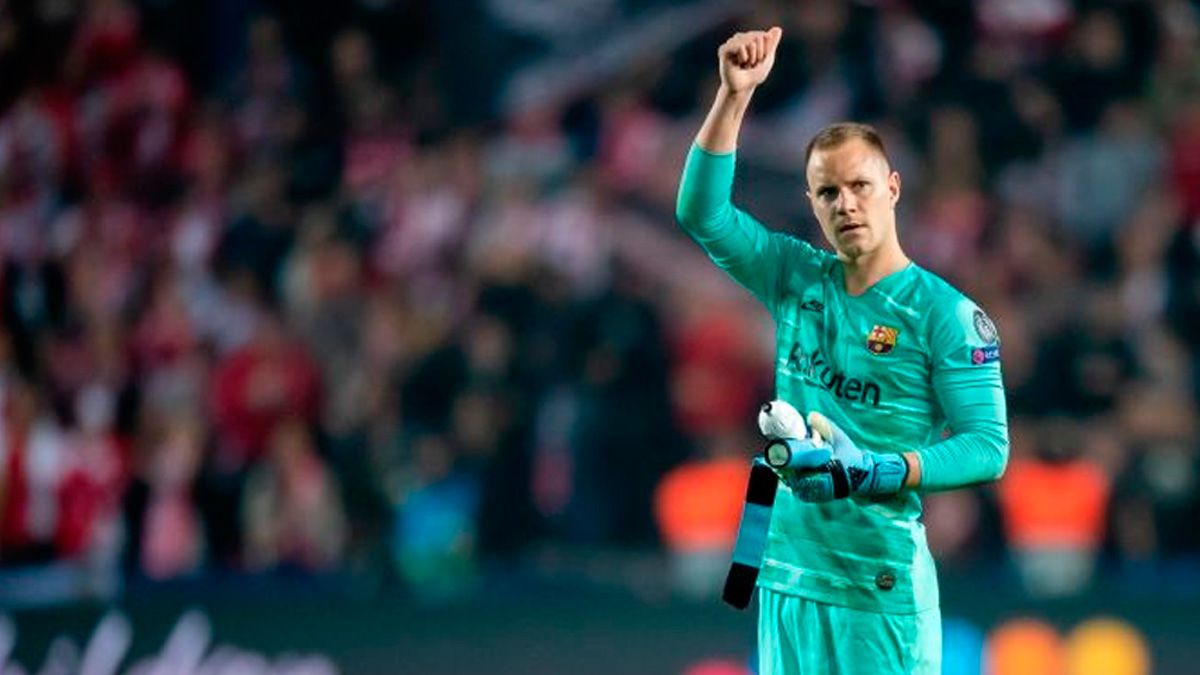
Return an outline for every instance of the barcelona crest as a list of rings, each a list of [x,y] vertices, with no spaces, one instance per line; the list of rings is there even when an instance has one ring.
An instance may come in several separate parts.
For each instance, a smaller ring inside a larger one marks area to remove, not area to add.
[[[892,327],[880,325],[875,325],[867,337],[867,348],[873,354],[880,355],[889,353],[895,347],[899,330]]]

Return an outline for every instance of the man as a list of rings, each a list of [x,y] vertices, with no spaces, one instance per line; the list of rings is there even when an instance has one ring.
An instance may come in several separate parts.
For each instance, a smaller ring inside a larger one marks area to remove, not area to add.
[[[759,579],[759,656],[761,673],[940,673],[941,631],[936,573],[920,519],[919,492],[946,490],[995,480],[1002,474],[1009,452],[997,333],[991,321],[975,304],[943,280],[909,261],[896,238],[895,206],[901,195],[901,177],[891,169],[880,137],[867,125],[836,123],[817,134],[807,147],[807,197],[834,255],[767,228],[730,203],[738,133],[753,92],[769,75],[782,32],[774,29],[736,34],[718,49],[721,86],[686,162],[676,209],[680,223],[714,261],[767,306],[776,321],[776,384],[778,396],[805,412],[829,443],[800,442],[793,465],[779,471],[783,484],[776,496]]]

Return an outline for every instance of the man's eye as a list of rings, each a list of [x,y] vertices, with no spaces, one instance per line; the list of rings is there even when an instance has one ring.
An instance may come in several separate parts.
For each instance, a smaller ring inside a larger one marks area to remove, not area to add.
[[[818,192],[818,196],[826,200],[830,200],[834,198],[837,193],[836,189],[829,187],[821,188]]]

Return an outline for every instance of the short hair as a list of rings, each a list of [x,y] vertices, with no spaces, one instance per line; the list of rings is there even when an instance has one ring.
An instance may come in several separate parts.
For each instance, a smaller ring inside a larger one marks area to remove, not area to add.
[[[890,161],[881,136],[875,128],[869,124],[853,122],[836,122],[825,127],[815,134],[806,147],[804,165],[806,169],[814,151],[837,147],[852,139],[860,139],[881,154],[890,167]]]

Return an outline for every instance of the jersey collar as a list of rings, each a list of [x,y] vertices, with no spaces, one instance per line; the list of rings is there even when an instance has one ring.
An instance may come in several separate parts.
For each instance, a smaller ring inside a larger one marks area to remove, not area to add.
[[[855,296],[849,294],[845,289],[844,265],[840,263],[835,265],[834,276],[837,286],[846,297],[855,298],[865,297],[873,292],[879,292],[890,296],[903,285],[917,267],[913,261],[909,260],[905,266],[887,275],[866,289],[862,294]]]

